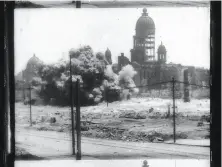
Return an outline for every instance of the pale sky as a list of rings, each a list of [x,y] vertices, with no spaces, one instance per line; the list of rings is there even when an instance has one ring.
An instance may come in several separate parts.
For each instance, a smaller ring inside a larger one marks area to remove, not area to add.
[[[133,47],[133,35],[135,35],[135,29],[136,23],[142,12],[142,8],[86,8],[79,9],[73,8],[55,9],[15,9],[15,72],[17,73],[25,68],[28,59],[32,57],[34,53],[45,63],[52,63],[57,61],[64,56],[68,58],[68,51],[72,48],[76,48],[82,45],[89,45],[93,48],[94,52],[105,52],[107,47],[111,50],[113,62],[117,62],[117,58],[122,52],[130,59],[130,51]],[[154,20],[156,28],[156,51],[162,40],[167,50],[167,56],[168,62],[179,63],[183,65],[193,65],[195,66],[209,68],[210,64],[210,8],[185,7],[179,8],[173,7],[169,8],[152,8],[148,7],[147,10],[150,16]]]

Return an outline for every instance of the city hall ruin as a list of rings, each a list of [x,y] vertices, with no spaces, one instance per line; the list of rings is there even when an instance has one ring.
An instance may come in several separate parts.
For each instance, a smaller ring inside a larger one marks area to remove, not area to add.
[[[196,84],[204,86],[205,85],[209,85],[209,70],[202,68],[196,68],[193,66],[184,66],[180,64],[167,63],[167,50],[162,41],[156,52],[155,45],[155,23],[152,18],[148,15],[146,7],[145,9],[144,7],[142,15],[139,18],[136,23],[135,34],[133,37],[133,49],[131,49],[131,61],[121,53],[121,56],[118,56],[118,62],[117,66],[119,71],[125,66],[129,64],[133,66],[137,73],[134,77],[134,81],[137,86],[155,84],[153,83],[166,82],[172,80],[173,76],[177,80],[183,82],[187,82],[191,84]]]

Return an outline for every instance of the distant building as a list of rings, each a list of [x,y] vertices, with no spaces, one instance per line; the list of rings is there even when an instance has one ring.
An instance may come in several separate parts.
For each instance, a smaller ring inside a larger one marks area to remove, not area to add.
[[[34,53],[33,57],[31,57],[28,61],[26,68],[23,72],[23,79],[26,83],[30,82],[33,78],[34,77],[38,77],[38,70],[41,65],[43,65],[43,63]]]
[[[128,58],[124,56],[124,53],[121,53],[121,56],[118,56],[118,68],[119,72],[122,68],[122,67],[127,65],[131,63],[130,62]]]
[[[107,63],[108,64],[112,64],[112,58],[111,51],[109,49],[108,47],[105,53],[105,60]]]
[[[30,91],[26,88],[29,88],[30,84],[30,80],[31,82],[34,77],[39,77],[38,71],[39,67],[43,65],[43,62],[34,54],[28,61],[25,69],[18,73],[15,77],[15,100],[18,101],[22,101],[25,99],[29,98]],[[32,93],[32,99],[36,99],[38,98],[37,91],[33,89],[31,95]]]
[[[133,35],[133,48],[131,51],[131,61],[134,62],[134,61],[140,64],[148,63],[156,61],[155,60],[155,26],[154,22],[152,18],[148,16],[147,9],[144,8],[143,11],[142,15],[138,20],[136,24],[136,33],[134,37]]]
[[[122,67],[128,64],[131,64],[137,72],[136,76],[134,77],[134,81],[137,86],[144,85],[152,84],[160,82],[170,81],[173,77],[177,80],[184,81],[184,71],[187,69],[190,77],[190,83],[200,84],[204,83],[208,83],[209,77],[209,70],[203,69],[197,69],[193,66],[182,66],[181,64],[167,63],[167,50],[163,43],[160,44],[156,53],[155,46],[155,24],[152,18],[148,15],[147,11],[144,7],[142,15],[139,18],[136,23],[135,35],[133,37],[133,49],[131,49],[131,61],[126,57],[125,57],[123,53],[118,58],[118,70],[120,71]]]

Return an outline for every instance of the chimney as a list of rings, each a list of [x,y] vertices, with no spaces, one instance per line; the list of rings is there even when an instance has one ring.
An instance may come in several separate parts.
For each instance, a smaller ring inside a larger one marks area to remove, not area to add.
[[[121,56],[124,56],[124,53],[121,53]]]

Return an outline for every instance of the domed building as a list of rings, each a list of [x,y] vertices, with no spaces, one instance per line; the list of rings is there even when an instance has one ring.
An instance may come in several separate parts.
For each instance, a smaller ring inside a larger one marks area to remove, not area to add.
[[[16,88],[15,99],[17,101],[23,101],[30,96],[30,92],[28,89],[24,89],[24,88],[28,88],[30,85],[30,80],[31,82],[34,77],[39,77],[38,72],[39,67],[43,65],[43,62],[34,54],[28,61],[25,69],[18,73],[16,77],[15,75],[15,90]],[[41,99],[39,99],[37,92],[35,89],[32,89],[32,99],[39,100],[41,101]]]
[[[147,62],[151,62],[155,61],[155,24],[152,18],[148,15],[147,10],[145,7],[142,14],[136,23],[136,30],[135,28],[136,33],[134,37],[133,38],[133,48],[131,51],[131,61],[134,62],[134,61],[138,63],[138,64],[142,64]]]
[[[156,29],[154,20],[149,15],[146,8],[144,8],[141,15],[138,19],[136,23],[135,30],[135,34],[133,37],[133,49],[131,49],[131,61],[121,53],[121,56],[118,57],[118,71],[127,64],[131,64],[138,73],[134,76],[134,81],[136,86],[148,85],[157,83],[162,82],[166,82],[171,81],[173,76],[176,80],[183,81],[184,79],[184,72],[188,70],[191,77],[191,83],[203,82],[201,80],[206,80],[209,76],[202,77],[197,79],[196,77],[196,71],[195,67],[191,66],[182,66],[181,64],[167,63],[167,49],[162,42],[155,51],[155,31]],[[160,84],[156,87],[160,88]]]
[[[27,63],[26,70],[30,70],[30,71],[34,69],[34,70],[38,68],[38,66],[43,64],[43,62],[37,57],[36,56],[34,53],[33,57],[30,58]]]
[[[162,42],[161,43],[161,44],[158,48],[157,55],[158,53],[158,62],[161,63],[165,64],[167,59],[166,57],[166,53],[167,53],[166,49]]]
[[[29,82],[33,79],[31,78],[38,76],[38,69],[42,64],[43,66],[43,63],[34,53],[33,57],[32,57],[28,60],[26,68],[23,72],[23,76],[25,81],[28,82]]]
[[[131,49],[131,63],[136,71],[137,71],[137,75],[134,78],[135,84],[137,85],[150,84],[155,83],[161,81],[161,68],[167,61],[167,52],[166,48],[163,44],[162,41],[156,52],[155,45],[155,23],[154,21],[149,15],[146,8],[145,9],[144,7],[143,12],[136,22],[135,33],[133,37],[133,49]],[[119,61],[121,65],[123,63]]]

